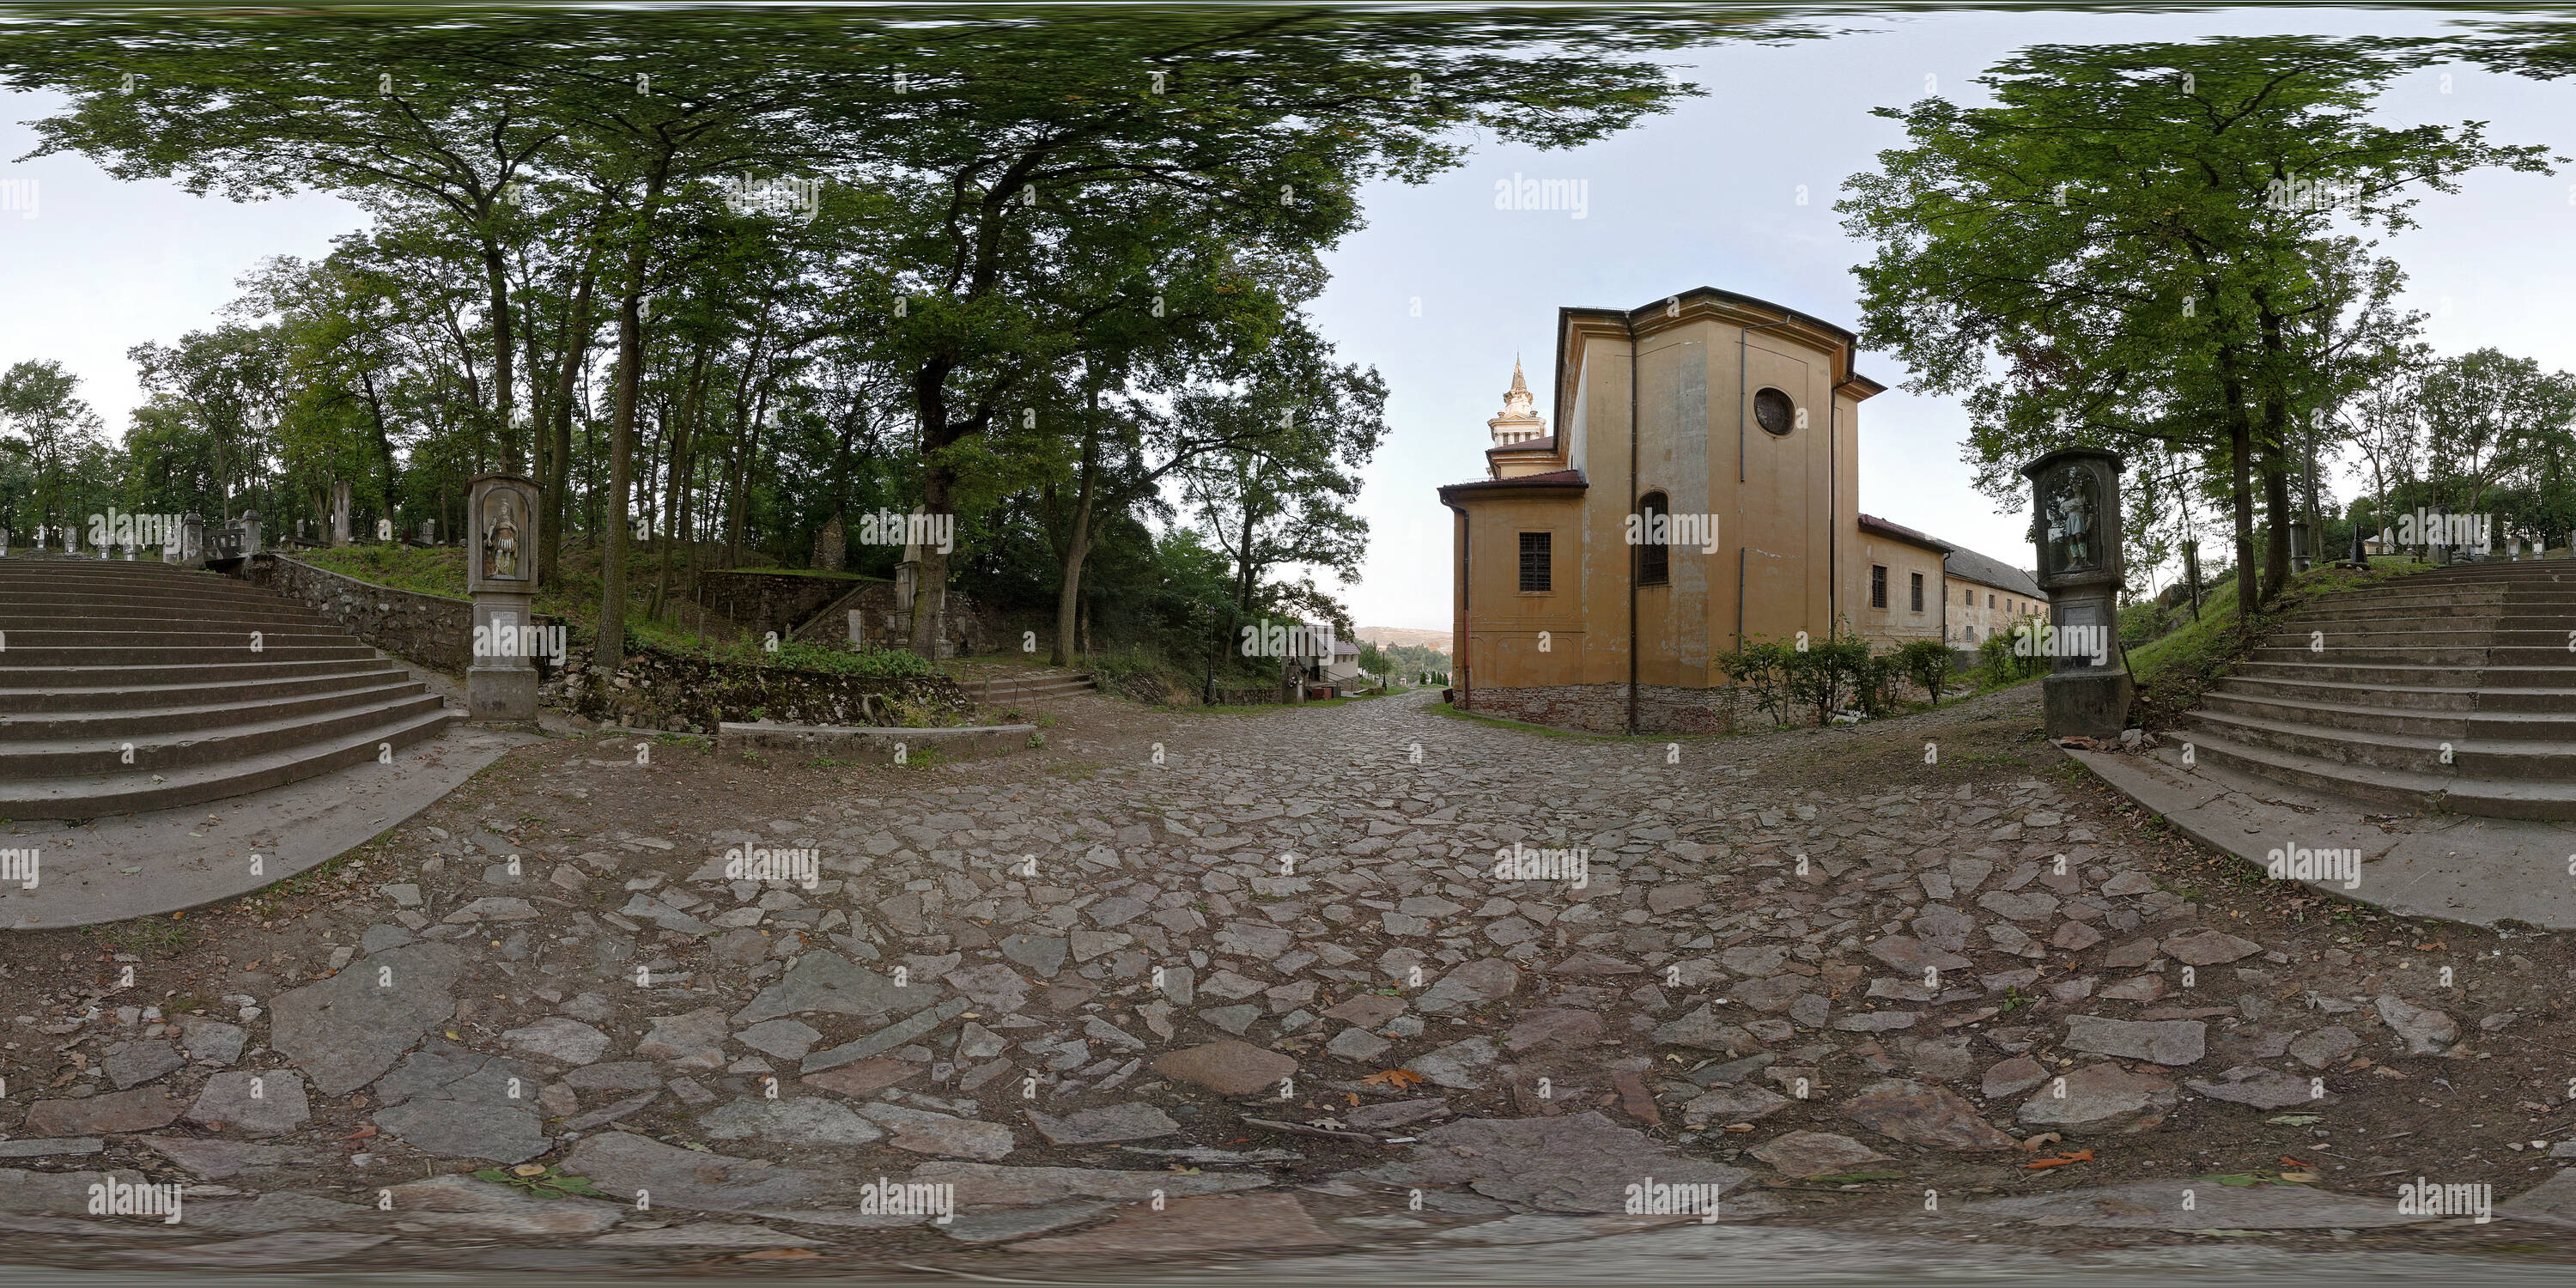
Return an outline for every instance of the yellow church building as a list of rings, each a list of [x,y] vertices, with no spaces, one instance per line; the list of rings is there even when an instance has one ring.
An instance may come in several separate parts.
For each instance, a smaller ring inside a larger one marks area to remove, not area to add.
[[[1714,732],[1733,726],[1735,699],[1715,658],[1745,642],[1825,639],[1838,627],[1891,648],[1913,639],[1958,640],[1948,610],[1965,595],[1950,572],[1957,548],[1858,508],[1858,406],[1884,387],[1854,370],[1854,334],[1826,321],[1741,294],[1701,287],[1633,310],[1565,308],[1559,311],[1552,434],[1517,363],[1502,412],[1490,421],[1485,477],[1438,489],[1453,516],[1453,683],[1459,707],[1508,718],[1597,731]]]

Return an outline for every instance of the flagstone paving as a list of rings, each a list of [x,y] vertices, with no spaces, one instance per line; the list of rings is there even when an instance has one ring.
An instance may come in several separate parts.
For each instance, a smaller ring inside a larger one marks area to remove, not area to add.
[[[2029,688],[1861,728],[1680,741],[1549,737],[1436,715],[1420,695],[1240,717],[1157,711],[1098,696],[1062,701],[1046,749],[999,760],[892,768],[718,757],[702,743],[605,735],[525,746],[446,801],[318,874],[186,919],[0,938],[0,1224],[26,1262],[573,1270],[736,1261],[1027,1267],[1011,1250],[1087,1262],[1630,1238],[1704,1214],[1654,1197],[1710,1186],[1726,1222],[1852,1225],[2044,1247],[2068,1239],[2188,1240],[2214,1226],[2283,1229],[2282,1238],[2562,1242],[2554,1197],[2491,1224],[2397,1218],[2397,1186],[2416,1179],[2534,1192],[2574,1155],[2567,946],[2558,936],[2405,920],[2243,873],[2160,828],[2038,742]],[[93,1214],[87,1188],[108,1179],[186,1183],[180,1225]],[[814,851],[816,884],[729,879],[727,864],[768,848]],[[1514,847],[1585,859],[1548,881],[1497,878]],[[2182,1192],[2225,1193],[2200,1226]]]

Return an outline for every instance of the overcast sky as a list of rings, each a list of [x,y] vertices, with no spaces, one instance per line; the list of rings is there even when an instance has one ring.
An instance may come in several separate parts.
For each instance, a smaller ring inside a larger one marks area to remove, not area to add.
[[[1433,490],[1475,476],[1517,351],[1544,410],[1552,409],[1552,323],[1560,305],[1635,307],[1699,285],[1739,291],[1858,329],[1854,266],[1869,250],[1844,235],[1832,208],[1843,182],[1901,140],[1896,124],[1867,114],[1937,93],[1982,102],[1972,77],[2015,48],[2038,43],[2185,39],[2262,32],[2433,34],[2460,14],[2290,8],[2161,15],[1923,14],[1862,21],[1858,33],[1782,47],[1726,46],[1694,54],[1684,72],[1713,93],[1593,147],[1550,153],[1485,144],[1464,167],[1424,186],[1379,185],[1366,192],[1367,226],[1328,258],[1335,280],[1314,311],[1344,359],[1376,366],[1388,382],[1391,435],[1368,471],[1360,508],[1374,532],[1363,580],[1341,590],[1358,625],[1449,628],[1449,519]],[[319,256],[363,218],[348,202],[312,195],[248,205],[191,197],[166,183],[119,184],[79,157],[17,162],[34,141],[21,123],[49,106],[33,96],[0,96],[0,180],[38,180],[36,217],[0,209],[0,367],[27,358],[59,358],[83,379],[83,392],[119,435],[140,398],[127,348],[210,325],[242,272],[267,255]],[[2556,175],[2480,174],[2418,208],[2423,227],[2387,245],[2412,274],[2410,304],[2433,314],[2428,339],[2445,354],[2489,345],[2576,370],[2576,169]],[[2021,514],[2000,512],[1971,489],[1960,409],[1901,389],[1908,373],[1885,355],[1863,353],[1858,369],[1890,387],[1860,412],[1860,508],[2023,567],[2031,562]],[[2547,84],[2460,68],[2402,79],[2381,104],[2391,122],[2489,121],[2493,140],[2576,150],[2576,83]],[[1516,174],[1584,182],[1585,213],[1494,210],[1493,183]]]

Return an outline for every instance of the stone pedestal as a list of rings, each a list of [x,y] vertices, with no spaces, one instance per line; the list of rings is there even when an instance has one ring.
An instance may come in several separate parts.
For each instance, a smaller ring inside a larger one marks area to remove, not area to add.
[[[944,611],[945,601],[944,591],[924,594],[921,588],[921,562],[918,545],[907,546],[906,557],[896,568],[895,589],[899,634],[891,643],[896,647],[908,647],[917,613],[925,611],[932,613],[934,620],[932,624],[933,656],[938,659],[954,656],[954,646],[945,629]]]
[[[352,485],[347,480],[335,480],[331,487],[329,542],[332,547],[344,547],[351,544],[351,522],[353,503]]]
[[[468,589],[472,599],[472,661],[468,672],[467,695],[470,718],[477,723],[533,727],[537,710],[538,676],[533,662],[540,636],[533,612],[538,487],[530,480],[513,475],[486,474],[471,480],[467,507]]]
[[[2037,584],[2049,596],[2052,631],[2044,644],[2052,665],[2043,681],[2044,731],[2052,738],[2076,736],[2115,740],[2126,725],[2134,689],[2117,636],[2117,598],[2123,586],[2119,476],[2125,464],[2115,453],[2089,448],[2070,448],[2051,453],[2023,467],[2034,486],[2034,519],[2030,535],[2037,553]]]
[[[181,545],[179,563],[187,567],[202,567],[206,552],[204,520],[199,514],[187,513],[182,518]]]
[[[533,725],[538,701],[538,674],[533,663],[536,636],[531,597],[478,591],[471,610],[475,651],[468,673],[467,694],[470,718],[480,724]]]

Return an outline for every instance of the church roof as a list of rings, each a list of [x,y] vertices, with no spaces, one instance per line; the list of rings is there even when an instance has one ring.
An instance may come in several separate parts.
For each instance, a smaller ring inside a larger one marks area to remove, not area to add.
[[[1953,547],[1916,530],[1862,512],[1858,517],[1858,523],[1863,530],[1872,531],[1929,549],[1944,552],[1945,556]]]
[[[1566,306],[1559,309],[1560,357],[1564,348],[1562,337],[1569,318],[1579,315],[1617,319],[1632,324],[1681,302],[1701,297],[1779,315],[1783,320],[1794,321],[1817,328],[1839,339],[1851,355],[1850,361],[1856,364],[1858,337],[1849,330],[1824,319],[1759,298],[1714,287],[1691,288],[1635,308]],[[1865,387],[1869,396],[1884,390],[1885,386],[1859,373],[1855,365],[1847,368],[1847,383]]]
[[[2047,596],[2036,584],[2031,574],[1971,550],[1954,547],[1944,558],[1944,574],[2034,599],[2043,599]]]
[[[1560,470],[1509,478],[1473,480],[1442,486],[1439,492],[1444,504],[1450,504],[1455,494],[1520,489],[1547,491],[1584,491],[1589,487],[1581,469],[1570,468]]]

